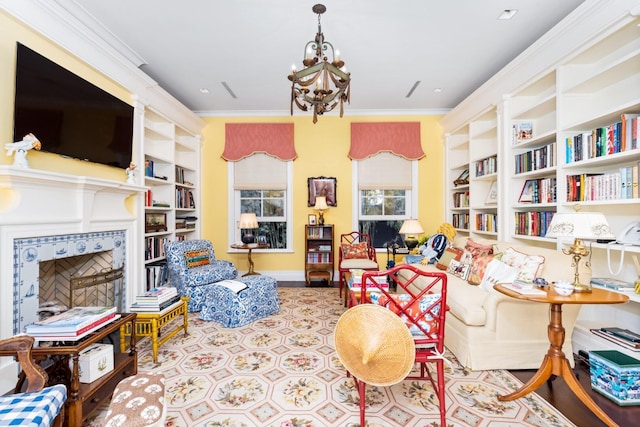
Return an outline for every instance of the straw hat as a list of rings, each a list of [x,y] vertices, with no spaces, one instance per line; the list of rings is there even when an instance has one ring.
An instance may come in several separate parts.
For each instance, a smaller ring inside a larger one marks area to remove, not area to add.
[[[413,366],[415,358],[415,346],[414,341],[405,323],[396,314],[385,308],[372,304],[361,304],[347,310],[338,320],[335,331],[335,346],[340,360],[347,370],[355,377],[369,384],[377,386],[387,386],[395,384],[406,378]]]

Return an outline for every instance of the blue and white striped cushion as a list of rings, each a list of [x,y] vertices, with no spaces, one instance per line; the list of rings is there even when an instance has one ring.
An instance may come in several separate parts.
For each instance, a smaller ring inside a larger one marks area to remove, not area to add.
[[[55,418],[58,414],[67,397],[67,394],[65,385],[60,384],[45,388],[42,391],[30,393],[24,393],[2,396],[0,396],[0,427],[11,426],[46,427],[50,426]]]

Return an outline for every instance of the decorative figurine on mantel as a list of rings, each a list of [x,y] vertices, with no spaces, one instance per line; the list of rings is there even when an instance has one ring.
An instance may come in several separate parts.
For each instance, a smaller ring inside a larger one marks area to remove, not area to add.
[[[41,150],[41,143],[32,133],[28,133],[21,141],[17,141],[12,143],[5,143],[5,148],[8,156],[14,154],[14,166],[25,168],[29,168],[27,157],[27,151],[32,149]]]
[[[127,183],[134,184],[135,184],[135,173],[136,167],[135,163],[131,162],[129,166],[126,170],[127,178]]]

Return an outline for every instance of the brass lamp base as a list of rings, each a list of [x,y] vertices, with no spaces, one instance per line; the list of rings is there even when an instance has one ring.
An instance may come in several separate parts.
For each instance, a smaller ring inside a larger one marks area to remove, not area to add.
[[[562,250],[563,253],[567,255],[572,255],[572,264],[575,268],[574,275],[574,280],[572,284],[575,292],[588,293],[592,292],[592,287],[590,283],[586,284],[580,283],[579,276],[579,266],[581,258],[585,256],[589,255],[589,252],[582,242],[580,238],[575,238],[574,243],[568,250]]]

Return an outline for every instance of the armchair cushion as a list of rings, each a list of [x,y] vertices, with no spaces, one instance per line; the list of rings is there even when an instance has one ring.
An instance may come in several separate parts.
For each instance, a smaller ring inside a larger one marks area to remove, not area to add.
[[[349,259],[343,259],[340,265],[340,269],[343,270],[358,269],[369,270],[374,269],[378,270],[378,262],[374,261],[367,258],[353,258]]]
[[[22,425],[26,426],[47,427],[51,425],[65,402],[67,393],[65,385],[59,384],[49,387],[47,387],[40,391],[29,393],[22,393],[0,396],[0,425],[6,426],[13,425],[18,426]]]
[[[368,247],[367,242],[358,242],[356,243],[346,244],[342,244],[341,248],[343,255],[343,259],[368,259]]]
[[[191,268],[200,266],[204,265],[208,265],[211,263],[208,249],[204,248],[190,251],[185,251],[184,256],[185,254],[185,259],[187,268]]]

